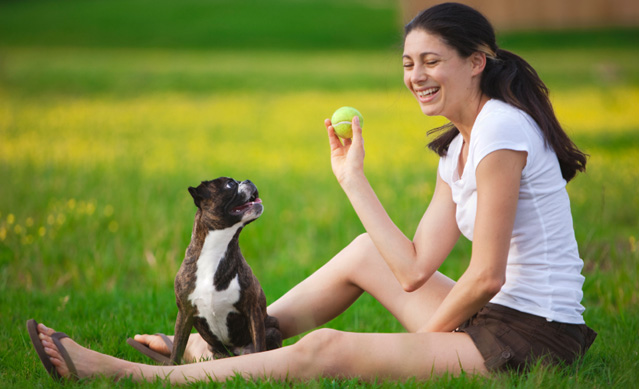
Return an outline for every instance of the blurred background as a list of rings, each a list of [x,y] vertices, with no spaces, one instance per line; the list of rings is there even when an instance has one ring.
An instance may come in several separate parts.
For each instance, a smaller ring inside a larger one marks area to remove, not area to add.
[[[104,351],[135,360],[122,340],[133,332],[171,332],[175,313],[172,283],[188,243],[195,209],[186,188],[222,175],[255,181],[265,205],[265,214],[242,233],[242,251],[263,285],[270,303],[320,266],[364,230],[331,173],[323,120],[343,104],[356,107],[365,115],[366,174],[395,223],[411,238],[432,194],[438,158],[426,149],[426,131],[444,123],[442,118],[425,118],[402,83],[402,26],[431,1],[361,0],[179,0],[0,0],[0,336],[8,344],[1,356],[0,381],[23,387],[48,381],[28,349],[22,325],[30,317],[68,325],[65,329]],[[467,1],[494,21],[500,47],[516,52],[532,64],[549,87],[556,112],[569,135],[590,156],[588,171],[568,184],[578,242],[584,259],[586,320],[612,341],[598,346],[593,355],[614,362],[613,376],[639,370],[636,359],[639,297],[639,195],[635,188],[639,178],[639,2],[622,0],[508,1]],[[402,331],[401,326],[367,295],[329,326],[352,331]],[[470,256],[470,243],[462,239],[441,270],[455,279],[461,274]],[[596,381],[600,387],[612,381]]]
[[[468,0],[459,2],[468,5],[478,10],[488,17],[498,31],[525,30],[557,30],[598,28],[616,26],[626,26],[630,27],[639,25],[639,4],[632,0],[540,0],[534,1],[516,0]],[[417,13],[421,10],[441,2],[430,0],[399,0],[403,23],[407,22]]]

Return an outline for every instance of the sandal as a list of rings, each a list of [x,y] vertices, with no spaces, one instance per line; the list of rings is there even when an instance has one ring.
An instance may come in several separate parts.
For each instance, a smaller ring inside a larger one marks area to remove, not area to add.
[[[160,363],[166,366],[174,365],[170,358],[149,348],[149,347],[138,342],[132,338],[128,338],[127,343],[132,347],[155,361]],[[156,335],[161,337],[170,351],[173,349],[173,343],[166,335],[161,333],[157,333]]]
[[[59,381],[64,378],[58,372],[56,368],[52,363],[49,357],[46,353],[38,334],[37,327],[38,323],[33,319],[31,319],[26,322],[29,335],[33,346],[37,353],[39,358],[47,372],[54,380]],[[68,353],[62,344],[60,340],[69,337],[65,333],[57,332],[51,336],[52,340],[58,349],[59,353],[67,365],[72,379],[77,380],[78,376],[75,366]]]

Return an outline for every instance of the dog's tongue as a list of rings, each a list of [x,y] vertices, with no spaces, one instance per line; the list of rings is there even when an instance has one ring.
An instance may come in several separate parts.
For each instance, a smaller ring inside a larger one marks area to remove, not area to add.
[[[236,213],[240,213],[247,209],[255,204],[262,203],[262,199],[258,198],[253,201],[250,201],[242,205],[236,207],[232,209],[232,212]]]

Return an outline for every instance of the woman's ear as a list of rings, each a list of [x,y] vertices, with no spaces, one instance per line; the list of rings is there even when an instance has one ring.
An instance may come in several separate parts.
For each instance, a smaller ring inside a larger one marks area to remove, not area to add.
[[[474,53],[473,53],[470,58],[472,66],[472,76],[476,76],[482,73],[486,65],[486,60],[487,62],[486,55],[483,53],[478,51]]]

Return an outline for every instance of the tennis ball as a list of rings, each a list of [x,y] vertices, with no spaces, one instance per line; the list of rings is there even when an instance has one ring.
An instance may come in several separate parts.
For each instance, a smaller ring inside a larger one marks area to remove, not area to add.
[[[359,122],[361,127],[363,127],[363,118],[360,112],[356,109],[352,107],[345,106],[336,110],[332,115],[331,122],[336,133],[340,137],[346,139],[352,138],[352,120],[355,116],[359,116]]]

